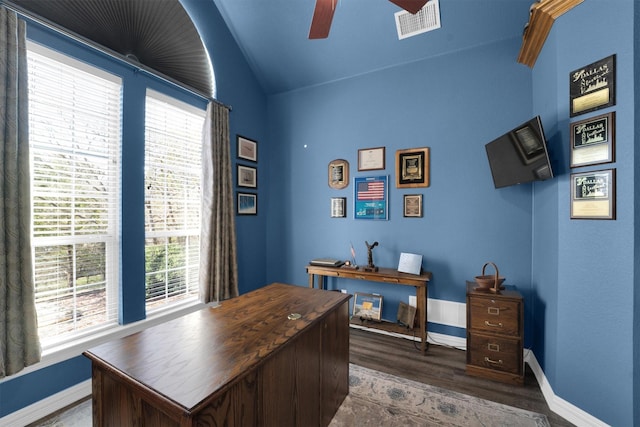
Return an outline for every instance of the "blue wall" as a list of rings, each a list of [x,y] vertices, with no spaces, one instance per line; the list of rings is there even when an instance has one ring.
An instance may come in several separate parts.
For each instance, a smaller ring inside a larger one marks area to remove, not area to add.
[[[548,185],[535,206],[535,223],[545,230],[534,246],[534,271],[540,271],[536,283],[539,305],[535,310],[536,329],[534,350],[555,393],[567,401],[611,425],[633,425],[634,363],[637,372],[638,361],[633,358],[634,329],[635,270],[636,260],[634,224],[635,214],[634,151],[634,1],[618,1],[592,0],[584,3],[556,21],[546,46],[535,67],[533,79],[534,109],[542,112],[548,120],[556,123],[558,139],[562,141],[562,158],[557,179]],[[569,122],[608,112],[616,111],[616,160],[614,164],[580,168],[575,171],[615,168],[617,173],[617,221],[569,220],[569,176],[574,170],[569,170]],[[617,106],[569,119],[569,72],[612,54],[616,55]]]
[[[268,239],[278,250],[268,252],[268,281],[282,280],[298,284],[308,283],[304,267],[310,259],[321,257],[349,258],[350,241],[355,246],[358,264],[366,264],[366,241],[379,243],[374,252],[375,265],[396,268],[401,251],[424,254],[424,268],[434,273],[428,291],[431,298],[465,302],[466,282],[479,274],[485,261],[495,262],[508,283],[527,293],[531,285],[532,184],[494,190],[484,146],[488,142],[532,117],[531,70],[514,62],[521,44],[518,38],[489,45],[325,85],[272,96],[269,101],[270,139],[279,148],[270,159],[269,181],[275,184],[269,194]],[[389,175],[389,221],[357,220],[353,218],[353,176]],[[395,189],[395,150],[430,146],[430,188]],[[383,318],[395,320],[398,301],[407,301],[414,289],[358,282],[331,284],[352,291],[378,292],[384,296]],[[386,147],[385,171],[357,172],[357,149]],[[328,163],[335,159],[346,159],[350,164],[351,184],[342,191],[328,187]],[[404,218],[402,214],[403,194],[423,194],[424,218]],[[329,218],[330,197],[346,197],[348,217],[343,219]]]

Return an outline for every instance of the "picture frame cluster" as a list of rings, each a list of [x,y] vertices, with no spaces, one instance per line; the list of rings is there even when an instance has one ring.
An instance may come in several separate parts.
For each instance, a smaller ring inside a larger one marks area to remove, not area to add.
[[[354,188],[353,193],[353,219],[388,220],[389,216],[389,175],[374,175],[372,176],[357,176],[353,177]],[[395,189],[417,189],[430,187],[430,147],[419,147],[396,150],[394,166],[395,176]],[[382,171],[386,169],[386,146],[357,149],[357,172]],[[349,162],[344,159],[336,159],[329,162],[328,169],[328,186],[335,190],[342,190],[348,187],[350,181]],[[423,194],[403,194],[403,218],[423,218]],[[330,202],[330,218],[347,218],[347,197],[331,197]]]
[[[257,191],[258,183],[258,172],[257,168],[258,156],[258,142],[254,140],[241,135],[236,135],[237,154],[236,155],[238,161],[236,165],[236,177],[238,190],[236,193],[236,209],[237,215],[257,215],[258,211],[258,196],[257,192],[250,192],[245,189]],[[240,163],[240,161],[245,161],[250,163]]]
[[[616,55],[614,54],[573,71],[569,74],[570,118],[614,106],[616,102]],[[616,216],[616,168],[572,172],[570,176],[570,219],[597,219],[614,220]],[[611,163],[615,163],[615,110],[569,123],[570,125],[570,169],[575,169]]]

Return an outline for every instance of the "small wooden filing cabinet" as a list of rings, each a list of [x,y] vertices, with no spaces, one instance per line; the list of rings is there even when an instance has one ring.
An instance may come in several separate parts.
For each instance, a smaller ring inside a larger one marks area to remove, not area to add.
[[[466,372],[470,375],[479,376],[499,381],[520,384],[524,384],[523,343],[523,300],[521,294],[513,290],[504,290],[499,293],[474,290],[476,283],[468,282],[466,299],[467,335]]]

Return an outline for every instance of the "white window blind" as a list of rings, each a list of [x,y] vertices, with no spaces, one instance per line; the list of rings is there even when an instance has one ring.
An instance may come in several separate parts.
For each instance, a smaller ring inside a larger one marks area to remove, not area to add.
[[[119,252],[118,229],[121,128],[121,80],[115,76],[34,43],[28,43],[29,93],[29,138],[32,166],[32,209],[36,302],[40,336],[44,346],[94,330],[98,327],[117,324],[118,290],[118,256]]]
[[[146,99],[145,122],[145,215],[146,307],[148,311],[157,310],[177,301],[196,298],[198,294],[198,284],[201,193],[201,152],[204,111],[154,91],[148,90]]]

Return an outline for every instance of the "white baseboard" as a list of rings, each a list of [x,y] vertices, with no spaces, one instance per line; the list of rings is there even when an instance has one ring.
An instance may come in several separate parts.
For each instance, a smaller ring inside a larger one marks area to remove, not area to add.
[[[0,426],[24,426],[33,423],[54,413],[78,401],[90,396],[92,392],[91,378],[46,398],[26,407],[12,413],[4,417],[0,418]]]
[[[578,426],[608,427],[609,425],[594,417],[586,412],[555,395],[555,394],[536,358],[531,350],[524,350],[524,360],[531,368],[539,384],[544,397],[550,409],[568,421]]]

